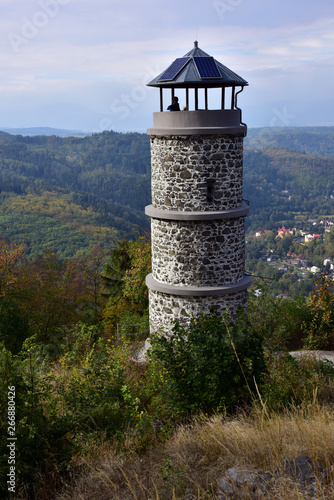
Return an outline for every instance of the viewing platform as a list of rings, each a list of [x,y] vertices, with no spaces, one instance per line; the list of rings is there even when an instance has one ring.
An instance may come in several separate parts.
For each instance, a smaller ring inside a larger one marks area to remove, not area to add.
[[[245,137],[247,133],[247,126],[241,123],[241,110],[237,109],[225,109],[221,110],[203,110],[181,111],[175,111],[153,112],[153,128],[148,129],[148,136],[179,135],[221,135],[240,134]]]

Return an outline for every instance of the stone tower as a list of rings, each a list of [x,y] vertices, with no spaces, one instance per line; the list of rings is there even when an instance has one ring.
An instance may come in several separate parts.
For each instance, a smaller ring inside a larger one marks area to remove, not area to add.
[[[247,132],[247,126],[242,122],[241,111],[237,106],[237,96],[248,83],[242,78],[201,50],[196,41],[193,49],[184,56],[175,60],[166,70],[147,85],[160,88],[160,111],[153,114],[153,128],[147,130],[151,141],[152,185],[152,204],[146,207],[145,212],[151,219],[152,255],[152,273],[145,278],[149,291],[150,325],[151,332],[156,331],[162,326],[167,335],[175,319],[183,326],[188,325],[192,316],[214,312],[221,316],[225,311],[233,318],[239,305],[246,308],[247,291],[252,279],[244,274],[245,243],[244,222],[249,209],[243,198],[243,140]],[[185,95],[185,111],[164,111],[164,94],[168,94],[168,105],[179,91]],[[209,109],[209,92],[219,92],[219,109]]]

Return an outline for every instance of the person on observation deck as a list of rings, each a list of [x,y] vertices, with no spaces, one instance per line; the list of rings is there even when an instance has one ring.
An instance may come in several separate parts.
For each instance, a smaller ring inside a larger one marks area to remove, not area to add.
[[[180,109],[178,101],[178,97],[174,96],[172,99],[172,103],[168,106],[167,110],[172,111],[180,111]]]

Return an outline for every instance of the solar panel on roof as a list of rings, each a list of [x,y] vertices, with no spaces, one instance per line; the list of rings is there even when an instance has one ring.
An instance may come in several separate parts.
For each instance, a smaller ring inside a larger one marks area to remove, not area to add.
[[[201,79],[221,78],[221,76],[218,70],[217,66],[213,57],[195,57],[193,58],[199,74]]]
[[[161,76],[158,81],[166,81],[173,80],[176,76],[182,69],[191,57],[183,57],[181,58],[177,58]]]

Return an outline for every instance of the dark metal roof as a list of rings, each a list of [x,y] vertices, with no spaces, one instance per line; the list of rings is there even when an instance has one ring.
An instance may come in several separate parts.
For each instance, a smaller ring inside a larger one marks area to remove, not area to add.
[[[198,87],[205,88],[220,87],[245,86],[249,83],[238,75],[205,52],[198,47],[198,42],[194,41],[194,48],[182,57],[177,59],[165,70],[148,84],[148,86],[159,87],[173,88],[177,87],[182,88],[193,88]]]

